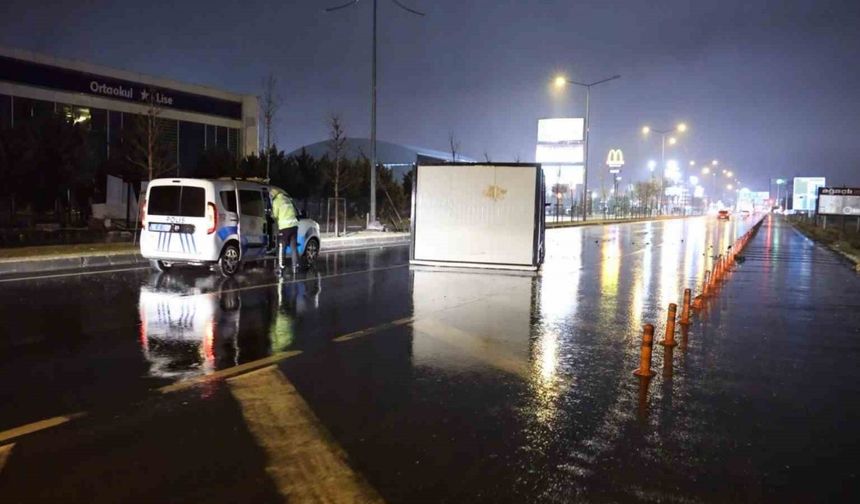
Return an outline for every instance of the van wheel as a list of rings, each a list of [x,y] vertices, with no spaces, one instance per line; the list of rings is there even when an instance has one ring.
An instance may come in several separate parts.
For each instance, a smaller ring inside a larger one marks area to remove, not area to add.
[[[224,276],[228,277],[232,276],[238,272],[241,266],[241,258],[238,246],[234,243],[230,243],[224,247],[217,264],[217,270]]]
[[[319,253],[319,241],[315,238],[311,238],[306,244],[302,259],[305,267],[308,268],[312,268],[314,265],[316,260]]]
[[[150,263],[153,268],[160,272],[167,272],[172,268],[172,264],[159,260],[151,260]]]

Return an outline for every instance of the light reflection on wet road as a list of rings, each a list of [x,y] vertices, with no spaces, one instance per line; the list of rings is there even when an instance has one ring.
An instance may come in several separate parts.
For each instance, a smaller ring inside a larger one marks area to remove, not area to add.
[[[630,374],[637,362],[641,324],[654,323],[661,338],[667,304],[680,301],[684,288],[698,290],[715,257],[751,226],[752,220],[715,221],[707,218],[549,230],[547,261],[540,276],[408,269],[406,247],[323,255],[318,269],[292,281],[277,281],[268,269],[251,270],[231,281],[191,271],[157,275],[147,270],[6,284],[0,293],[0,317],[7,322],[0,331],[0,400],[11,407],[0,418],[0,430],[61,413],[111,407],[148,397],[154,388],[289,350],[304,352],[278,366],[350,456],[354,467],[390,502],[567,501],[578,496],[597,501],[666,500],[723,502],[727,500],[832,500],[857,493],[857,462],[835,463],[858,448],[858,437],[849,426],[860,414],[857,373],[860,281],[840,259],[811,243],[783,223],[769,218],[745,253],[747,259],[691,329],[688,346],[675,348],[672,377],[657,376],[650,385],[647,405],[639,406],[637,383]],[[195,400],[221,401],[217,386],[200,393]],[[169,448],[171,441],[151,431],[152,443]],[[654,367],[660,369],[664,351],[655,347]],[[235,419],[212,419],[228,430]],[[351,339],[337,340],[339,336],[368,329]]]

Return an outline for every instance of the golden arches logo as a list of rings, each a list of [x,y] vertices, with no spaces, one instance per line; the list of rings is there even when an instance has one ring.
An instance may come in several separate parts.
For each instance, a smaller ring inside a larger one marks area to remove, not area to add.
[[[619,168],[625,164],[622,149],[611,149],[608,154],[607,158],[606,163],[609,167],[615,168]]]

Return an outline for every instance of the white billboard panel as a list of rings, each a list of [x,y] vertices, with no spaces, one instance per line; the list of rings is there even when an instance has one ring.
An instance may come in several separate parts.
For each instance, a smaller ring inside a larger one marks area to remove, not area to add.
[[[418,165],[413,212],[413,238],[412,261],[418,264],[452,263],[458,265],[491,265],[532,268],[537,266],[536,252],[542,236],[543,192],[540,186],[542,178],[537,165],[523,166],[487,165]]]
[[[822,215],[841,215],[860,216],[860,188],[820,188],[818,196],[818,213]]]
[[[584,164],[584,146],[581,144],[550,144],[538,143],[536,150],[536,155],[535,160],[539,163],[562,164]]]
[[[804,211],[808,212],[816,210],[816,201],[818,193],[818,188],[826,186],[825,177],[795,177],[793,180],[793,202],[792,209],[795,211]]]
[[[584,118],[552,118],[550,119],[540,119],[538,122],[538,142],[554,143],[567,142],[580,142],[584,140]]]
[[[584,169],[582,165],[554,165],[542,164],[543,169],[546,182],[548,187],[555,184],[562,184],[574,186],[583,184]]]

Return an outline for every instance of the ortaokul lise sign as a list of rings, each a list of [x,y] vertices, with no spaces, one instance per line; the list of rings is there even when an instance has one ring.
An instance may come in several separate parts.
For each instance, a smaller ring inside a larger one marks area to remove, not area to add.
[[[95,95],[113,99],[143,103],[153,103],[162,107],[201,113],[235,119],[242,119],[242,104],[238,102],[154,86],[143,83],[136,82],[13,58],[0,56],[0,81],[4,81],[63,91]]]
[[[141,88],[136,91],[134,87],[124,87],[121,85],[111,85],[95,80],[91,80],[89,88],[92,93],[119,98],[124,98],[130,100],[138,99],[140,101],[149,103],[150,102],[164,106],[173,106],[174,101],[171,96],[149,87],[145,88]]]

